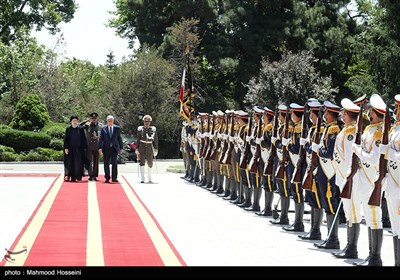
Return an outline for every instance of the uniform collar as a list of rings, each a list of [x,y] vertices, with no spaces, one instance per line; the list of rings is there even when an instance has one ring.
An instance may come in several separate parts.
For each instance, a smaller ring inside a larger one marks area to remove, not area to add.
[[[353,121],[347,124],[344,124],[344,127],[353,126],[356,124],[356,121]]]
[[[337,121],[332,121],[334,122],[327,123],[326,127],[327,126],[330,126],[338,124],[337,123]]]
[[[371,127],[374,127],[381,126],[383,123],[383,121],[373,124],[368,125]]]

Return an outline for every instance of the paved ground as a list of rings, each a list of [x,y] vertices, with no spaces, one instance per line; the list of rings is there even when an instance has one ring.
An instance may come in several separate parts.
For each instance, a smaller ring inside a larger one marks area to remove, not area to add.
[[[168,167],[182,164],[181,161],[167,161],[157,160],[157,171],[154,175],[154,184],[138,184],[137,163],[127,163],[119,166],[120,176],[124,176],[131,184],[144,203],[154,216],[185,261],[188,266],[351,266],[352,260],[340,260],[331,256],[331,250],[320,250],[315,248],[312,242],[300,241],[295,234],[285,232],[278,226],[271,225],[268,218],[259,217],[252,213],[235,206],[204,189],[200,188],[181,179],[182,174],[167,172]],[[13,241],[21,223],[30,213],[35,206],[32,202],[44,192],[39,181],[46,182],[47,178],[37,178],[26,183],[38,190],[33,194],[25,197],[22,204],[19,194],[27,189],[19,189],[19,193],[12,189],[13,182],[6,177],[0,177],[0,222],[1,226],[0,245],[6,248],[8,243]],[[62,165],[58,163],[0,163],[0,173],[19,172],[62,173],[63,169]],[[385,229],[382,252],[383,266],[390,266],[394,263],[392,239],[389,229]],[[367,228],[362,224],[359,245],[359,256],[363,258],[368,255]],[[341,247],[345,247],[346,237],[346,226],[341,225],[339,231]],[[15,211],[15,201],[19,201],[24,207],[25,211]],[[306,230],[310,228],[309,220],[311,215],[305,214]],[[324,237],[327,232],[325,223],[321,229]],[[289,213],[290,221],[294,220],[294,213]]]

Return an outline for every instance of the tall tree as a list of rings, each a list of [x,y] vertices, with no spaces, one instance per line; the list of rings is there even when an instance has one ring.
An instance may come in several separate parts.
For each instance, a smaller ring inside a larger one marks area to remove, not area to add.
[[[74,0],[0,0],[0,41],[7,44],[14,40],[22,30],[30,30],[33,28],[40,31],[44,27],[54,34],[58,29],[58,24],[62,22],[69,22],[72,18],[77,7]]]

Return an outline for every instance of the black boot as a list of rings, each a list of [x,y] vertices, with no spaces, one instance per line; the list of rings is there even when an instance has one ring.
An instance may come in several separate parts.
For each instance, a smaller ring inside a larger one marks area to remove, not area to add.
[[[372,237],[372,254],[370,260],[369,258],[368,266],[382,266],[381,251],[383,239],[383,229],[373,229],[372,231],[371,229]]]
[[[225,200],[235,200],[237,197],[237,188],[236,181],[234,179],[230,179],[230,195],[228,197],[222,198]]]
[[[243,203],[238,205],[239,207],[244,208],[249,207],[253,204],[251,202],[252,192],[252,188],[244,185],[244,187],[243,185],[244,191],[245,199]]]
[[[372,252],[372,232],[371,228],[368,227],[368,238],[369,250],[369,254],[367,258],[360,262],[353,262],[353,265],[360,266],[364,266],[368,265],[369,259],[371,258]]]
[[[391,228],[391,223],[388,210],[387,201],[385,197],[385,195],[384,194],[381,201],[382,217],[382,224],[383,228]]]
[[[265,193],[265,207],[263,211],[255,213],[258,215],[261,216],[272,216],[272,205],[274,194],[273,192],[269,192],[265,190],[264,189]]]
[[[304,232],[303,216],[304,212],[304,203],[295,203],[295,220],[293,224],[287,227],[283,227],[284,230],[287,231],[300,232]]]
[[[233,200],[235,201],[229,201],[234,204],[236,204],[234,205],[241,204],[243,202],[244,198],[244,187],[242,182],[238,182],[237,185],[238,188],[237,199]]]
[[[358,223],[353,223],[350,228],[349,224],[348,223],[347,229],[348,241],[347,245],[343,251],[336,253],[332,253],[335,257],[339,258],[348,259],[357,259],[358,257],[357,245],[360,231],[360,224]]]
[[[304,240],[321,240],[321,235],[320,228],[322,221],[323,213],[323,209],[317,208],[312,208],[312,215],[311,224],[312,224],[310,232],[305,235],[299,235],[298,237]]]
[[[396,236],[393,236],[393,240],[394,254],[394,259],[395,261],[394,266],[400,266],[399,261],[399,252],[398,252],[400,245],[399,247],[399,243],[397,234]]]
[[[290,204],[290,197],[287,197],[281,196],[281,214],[279,218],[273,221],[271,221],[269,222],[275,225],[289,225],[288,212]]]
[[[328,239],[324,243],[320,244],[313,244],[317,247],[321,249],[340,249],[340,245],[338,237],[339,218],[338,220],[338,218],[334,221],[335,216],[332,214],[328,214],[327,216],[326,214],[328,229],[328,234],[330,230],[332,232],[331,233]]]
[[[400,240],[397,240],[397,258],[395,258],[396,261],[395,266],[400,266]]]
[[[261,194],[262,189],[260,187],[251,188],[253,189],[253,203],[251,207],[245,208],[245,210],[250,211],[256,211],[254,212],[260,211],[260,207],[259,202]]]

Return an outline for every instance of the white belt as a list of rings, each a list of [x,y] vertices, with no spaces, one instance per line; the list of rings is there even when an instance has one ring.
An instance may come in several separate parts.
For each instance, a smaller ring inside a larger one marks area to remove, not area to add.
[[[152,141],[150,141],[140,140],[140,142],[147,144],[152,144]]]

